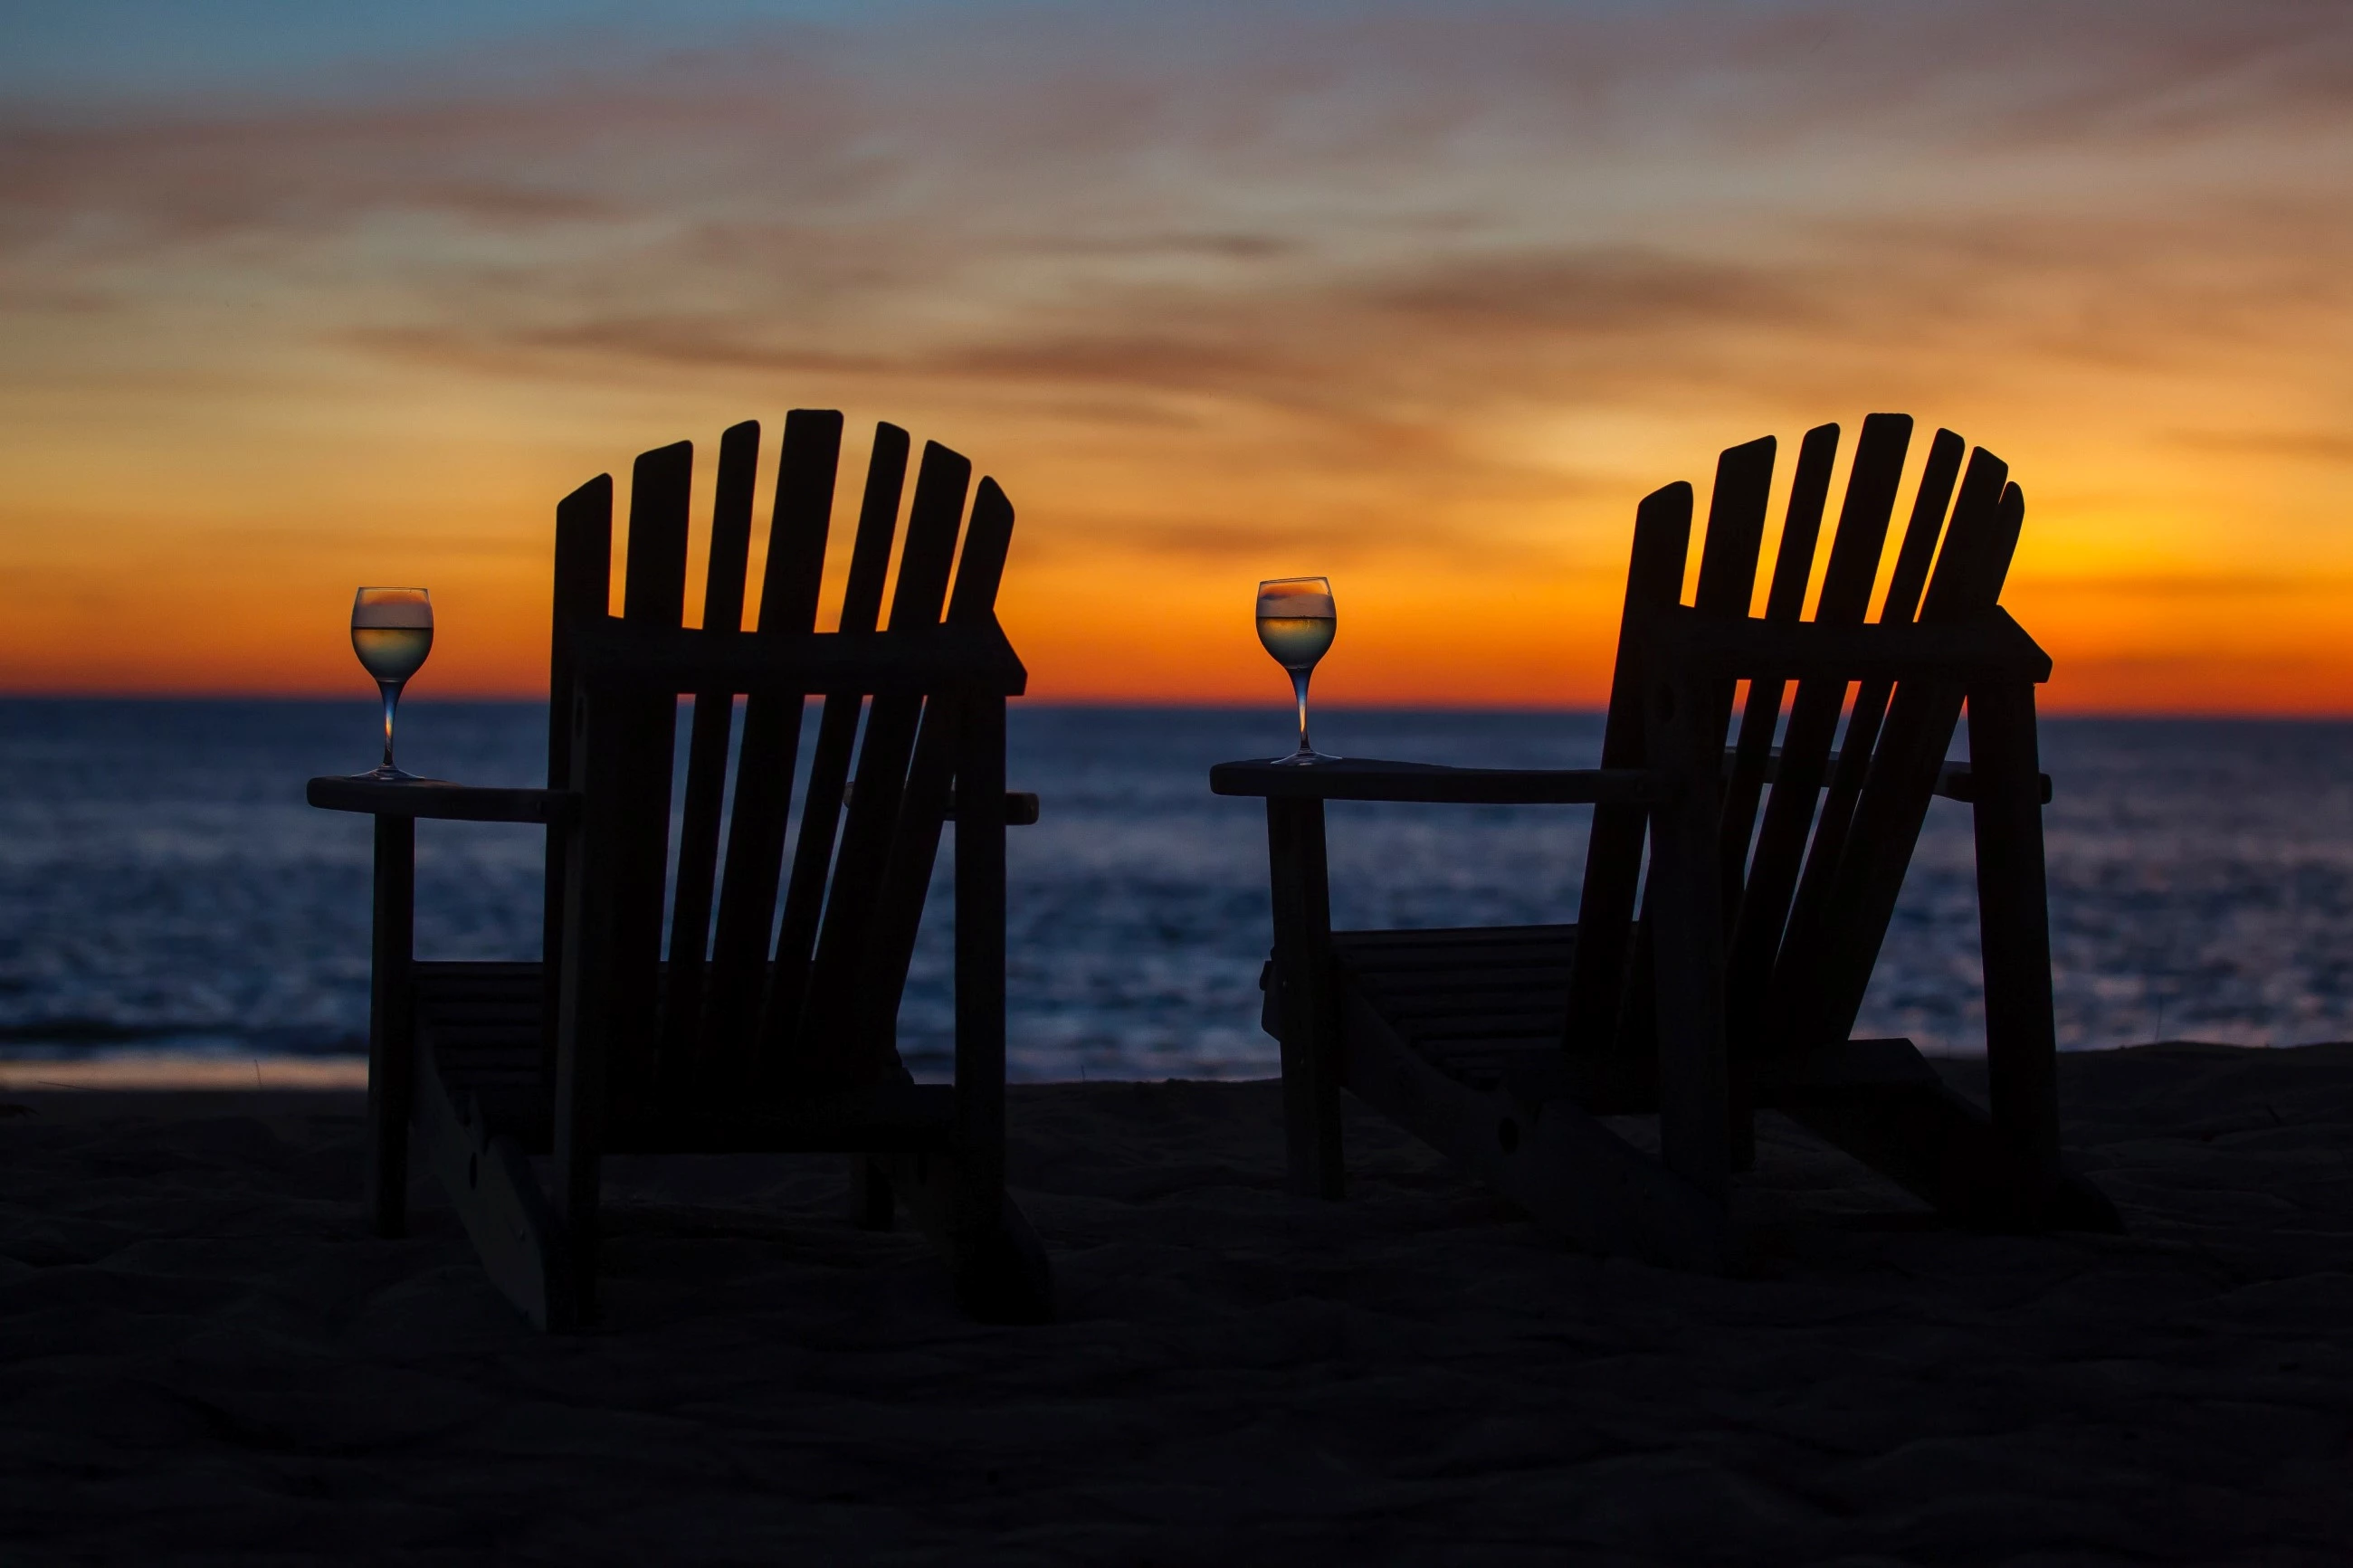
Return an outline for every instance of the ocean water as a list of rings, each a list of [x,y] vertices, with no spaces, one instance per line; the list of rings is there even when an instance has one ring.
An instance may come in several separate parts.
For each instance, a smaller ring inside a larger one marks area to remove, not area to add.
[[[364,1049],[370,840],[366,819],[307,808],[303,780],[374,763],[371,703],[0,700],[0,1058],[343,1056]],[[2042,737],[2057,795],[2046,815],[2060,1037],[2065,1048],[2097,1048],[2163,1037],[2283,1045],[2353,1036],[2353,724],[2051,720]],[[1287,750],[1286,712],[1276,704],[1249,711],[1016,707],[1010,783],[1044,795],[1043,821],[1010,836],[1010,1070],[1026,1079],[1261,1076],[1274,1070],[1275,1046],[1259,1031],[1257,974],[1269,942],[1262,810],[1206,792],[1210,763]],[[1330,810],[1335,917],[1342,926],[1504,923],[1573,919],[1588,817],[1579,808],[1339,805]],[[1860,1025],[1946,1054],[1981,1050],[1982,1018],[1968,809],[1935,805]],[[543,837],[533,828],[438,823],[420,826],[417,947],[425,957],[535,957]],[[1599,721],[1588,714],[1329,711],[1318,716],[1318,744],[1345,753],[1493,765],[1589,765],[1599,753]],[[415,704],[402,713],[402,762],[420,772],[485,784],[541,783],[544,711],[535,704]],[[936,889],[902,1019],[902,1047],[922,1076],[944,1071],[949,1032],[947,899]]]

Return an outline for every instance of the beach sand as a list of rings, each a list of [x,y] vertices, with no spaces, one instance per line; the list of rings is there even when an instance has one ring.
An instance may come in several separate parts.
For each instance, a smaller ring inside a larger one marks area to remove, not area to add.
[[[1057,1265],[1061,1319],[1047,1328],[983,1328],[959,1318],[921,1240],[851,1230],[836,1160],[614,1162],[604,1324],[578,1337],[536,1336],[491,1292],[449,1214],[422,1189],[413,1237],[378,1241],[358,1225],[359,1102],[350,1093],[11,1094],[0,1137],[0,1562],[1406,1563],[2347,1563],[2353,1553],[2353,1045],[2264,1051],[2169,1045],[2063,1059],[2069,1143],[2127,1218],[2127,1237],[2000,1237],[1955,1232],[1777,1118],[1765,1118],[1754,1194],[1769,1244],[1756,1277],[1716,1280],[1576,1254],[1369,1115],[1350,1124],[1352,1199],[1334,1205],[1284,1193],[1273,1084],[1055,1085],[1013,1090],[1014,1182]],[[1947,1064],[1964,1090],[1981,1092],[1981,1069]]]

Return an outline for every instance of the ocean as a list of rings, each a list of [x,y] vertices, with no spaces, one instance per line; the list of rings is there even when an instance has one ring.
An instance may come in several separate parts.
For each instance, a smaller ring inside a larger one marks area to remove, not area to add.
[[[347,1058],[364,1050],[370,863],[368,822],[304,805],[303,780],[374,763],[375,710],[366,702],[0,700],[0,1059]],[[2042,751],[2057,793],[2046,814],[2060,1042],[2072,1050],[2174,1037],[2282,1046],[2353,1036],[2353,726],[2335,722],[2060,720],[2044,721]],[[1209,763],[1288,750],[1288,711],[1016,706],[1008,782],[1043,795],[1043,820],[1010,835],[1010,1072],[1024,1080],[1253,1077],[1275,1070],[1275,1045],[1258,1029],[1258,972],[1270,941],[1262,810],[1207,793]],[[1339,805],[1330,809],[1335,916],[1341,926],[1504,923],[1573,920],[1588,817],[1579,808]],[[1907,1035],[1934,1054],[1980,1051],[1982,1021],[1968,808],[1935,805],[1859,1025],[1862,1033]],[[419,827],[418,951],[425,957],[535,957],[543,836],[513,826],[430,823]],[[1598,715],[1333,710],[1317,714],[1317,744],[1341,753],[1489,765],[1590,765],[1599,754]],[[493,785],[542,783],[544,710],[537,704],[416,702],[401,714],[402,763],[431,775]],[[936,889],[902,1016],[902,1047],[921,1077],[944,1073],[950,1018],[945,889]]]

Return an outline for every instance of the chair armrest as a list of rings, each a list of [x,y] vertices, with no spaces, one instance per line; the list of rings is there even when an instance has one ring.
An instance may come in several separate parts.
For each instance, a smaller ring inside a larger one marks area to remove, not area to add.
[[[1353,758],[1302,766],[1254,761],[1223,763],[1211,767],[1210,792],[1222,795],[1269,798],[1472,804],[1639,804],[1650,802],[1657,792],[1656,775],[1644,769],[1486,769]]]
[[[306,801],[314,807],[382,816],[473,821],[553,824],[567,820],[578,805],[577,792],[540,789],[477,787],[434,780],[398,782],[325,776],[310,779],[306,790]]]
[[[1947,762],[1940,768],[1933,794],[1962,803],[1975,802],[1974,775],[1970,763]],[[1778,781],[1781,750],[1777,746],[1768,752],[1763,780],[1768,783]],[[2038,774],[2041,803],[2047,805],[2053,799],[2052,781],[2047,773]],[[1841,753],[1833,751],[1826,758],[1824,778],[1825,786],[1840,763]],[[1738,753],[1736,748],[1726,748],[1725,754],[1725,775],[1729,778]]]

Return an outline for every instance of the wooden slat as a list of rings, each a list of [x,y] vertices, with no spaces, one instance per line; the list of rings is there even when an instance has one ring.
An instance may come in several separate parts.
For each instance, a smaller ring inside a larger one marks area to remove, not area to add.
[[[1769,679],[1751,681],[1725,792],[1719,842],[1724,905],[1728,921],[1737,914],[1767,764],[1774,748],[1785,682]],[[1768,594],[1765,619],[1776,623],[1793,623],[1800,619],[1832,473],[1841,427],[1830,423],[1809,430],[1802,441]]]
[[[921,697],[889,693],[871,700],[856,766],[858,787],[849,805],[828,898],[816,942],[797,1064],[822,1082],[850,1083],[896,1052],[892,1042],[858,1038],[861,1016],[855,994],[891,850],[923,706]],[[888,623],[892,633],[939,625],[970,479],[969,461],[936,443],[927,443],[923,453]]]
[[[840,692],[825,699],[803,800],[801,826],[775,944],[775,962],[759,1023],[757,1056],[761,1074],[772,1077],[786,1071],[807,998],[807,984],[864,700],[858,692]],[[840,634],[871,633],[879,622],[911,447],[907,431],[884,422],[876,426],[839,623]]]
[[[1796,887],[1849,683],[1836,679],[1802,681],[1792,701],[1775,784],[1759,829],[1726,953],[1725,993],[1730,1047],[1736,1054],[1753,1050],[1758,1042],[1766,999],[1791,897]],[[1814,618],[1816,626],[1860,626],[1867,610],[1910,439],[1912,420],[1904,415],[1873,414],[1864,421]]]
[[[658,1081],[658,967],[659,962],[677,716],[674,696],[632,693],[607,700],[608,733],[616,751],[608,785],[617,795],[606,831],[621,836],[611,847],[613,879],[603,893],[614,900],[617,921],[605,994],[611,1018],[609,1082],[614,1092],[631,1097],[653,1092]],[[674,631],[682,625],[692,470],[692,444],[681,441],[641,454],[633,467],[621,619],[633,628]]]
[[[1647,808],[1638,805],[1603,805],[1594,808],[1579,905],[1579,944],[1565,1016],[1565,1042],[1571,1052],[1595,1053],[1609,1049],[1620,1009],[1641,867]],[[1638,510],[1600,763],[1604,769],[1640,769],[1645,759],[1642,661],[1651,619],[1661,608],[1678,604],[1688,552],[1694,498],[1690,485],[1678,482],[1645,496]]]
[[[1735,621],[1745,617],[1752,600],[1778,443],[1770,437],[1725,450],[1719,458],[1692,614]],[[1655,1047],[1652,1011],[1655,933],[1646,913],[1651,895],[1648,881],[1643,894],[1644,916],[1636,922],[1624,968],[1612,1040],[1616,1050],[1647,1052]],[[1697,690],[1701,707],[1694,733],[1714,734],[1719,746],[1728,723],[1736,681],[1729,676],[1705,681]],[[1651,816],[1654,880],[1656,851],[1655,808]],[[1672,614],[1671,607],[1653,615],[1651,625]],[[1653,675],[1645,663],[1643,677]]]
[[[1817,817],[1814,838],[1782,938],[1785,951],[1817,952],[1838,867],[1894,687],[1892,680],[1866,680],[1859,687],[1828,789]],[[1939,429],[1933,438],[1878,620],[1884,626],[1912,622],[1927,581],[1967,449],[1964,440],[1949,429]]]
[[[755,1072],[754,1035],[763,988],[805,701],[800,691],[762,691],[747,697],[715,940],[704,1055],[714,1079],[733,1081]],[[839,412],[800,409],[787,415],[772,512],[770,538],[754,641],[764,645],[813,634],[844,421]]]
[[[551,791],[568,788],[572,762],[575,691],[574,644],[579,628],[604,620],[609,606],[612,545],[613,485],[609,475],[599,475],[567,496],[557,507],[554,563],[547,784]],[[556,1052],[554,1029],[560,984],[566,857],[562,828],[552,824],[547,837],[543,910],[543,970],[545,1037],[543,1042],[543,1068],[549,1084],[554,1082]]]
[[[861,1040],[888,1039],[901,1005],[944,822],[954,812],[955,801],[970,794],[957,783],[959,703],[934,698],[925,707],[889,858],[886,861],[857,994],[865,1015],[855,1032]],[[994,625],[995,603],[1010,542],[1015,516],[1009,502],[993,479],[981,479],[965,529],[946,617],[950,626]],[[959,843],[990,830],[1000,835],[1005,825],[1001,812],[981,814],[986,820],[959,829]],[[998,757],[994,771],[1003,773],[1003,758]]]
[[[1901,681],[1893,697],[1825,910],[1819,949],[1786,952],[1768,1007],[1767,1044],[1780,1050],[1844,1037],[1852,1032],[1960,711],[1964,687],[1949,677]],[[1922,629],[1962,624],[1992,609],[2022,521],[2022,504],[2007,482],[2007,465],[1980,447],[1970,459],[1918,621]]]
[[[1699,615],[1731,620],[1746,619],[1753,600],[1776,452],[1775,440],[1767,437],[1725,450],[1720,458],[1692,606]],[[1711,685],[1698,729],[1723,736],[1727,727],[1736,682],[1726,679]],[[1826,486],[1831,454],[1838,433],[1833,425],[1809,433],[1808,440],[1820,467],[1820,479]]]
[[[733,693],[704,690],[694,697],[688,750],[688,772],[673,883],[668,990],[665,1007],[662,1065],[665,1090],[674,1095],[691,1084],[701,1043],[702,991],[733,710]],[[760,431],[758,423],[746,420],[723,433],[709,543],[703,621],[704,629],[730,633],[741,630]]]

